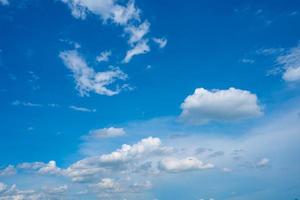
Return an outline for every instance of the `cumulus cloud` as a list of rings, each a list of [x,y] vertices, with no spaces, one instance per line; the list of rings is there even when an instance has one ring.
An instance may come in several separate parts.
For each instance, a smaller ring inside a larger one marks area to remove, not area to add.
[[[40,174],[45,174],[60,175],[62,173],[62,169],[57,167],[56,162],[52,160],[47,163],[40,162],[26,163],[22,163],[17,166],[17,168],[21,170],[32,171],[36,172]]]
[[[168,172],[179,172],[186,171],[197,170],[210,169],[214,167],[215,166],[209,163],[205,164],[201,161],[194,157],[190,157],[182,159],[175,158],[173,157],[169,157],[171,158],[166,158],[160,161],[160,169],[161,169]]]
[[[109,127],[109,128],[98,129],[90,131],[90,133],[84,138],[89,139],[93,139],[106,138],[117,137],[125,135],[125,130],[122,128]]]
[[[108,178],[102,178],[100,182],[92,186],[99,188],[99,189],[103,189],[113,191],[119,191],[120,189],[120,184],[116,181],[114,179]]]
[[[247,118],[256,117],[262,115],[262,109],[258,104],[258,100],[256,95],[246,90],[242,90],[233,88],[230,88],[226,90],[212,90],[210,91],[203,88],[197,88],[193,94],[188,96],[181,105],[182,112],[180,116],[180,119],[185,122],[193,124],[203,124],[207,123],[211,121],[233,121]]]
[[[123,144],[121,148],[109,154],[105,154],[100,157],[101,161],[106,163],[115,162],[126,162],[126,161],[142,157],[154,152],[159,152],[165,150],[165,149],[161,147],[161,140],[158,138],[149,137],[149,138],[142,139],[141,141],[133,145],[131,145]]]
[[[0,177],[3,176],[8,176],[15,175],[16,174],[16,170],[14,166],[10,165],[5,168],[3,169],[0,169]]]
[[[96,112],[96,109],[92,109],[83,107],[80,107],[72,105],[68,107],[70,108],[70,109],[81,112]]]
[[[83,96],[89,95],[89,92],[93,92],[97,94],[112,96],[120,93],[123,89],[128,87],[128,85],[124,84],[120,87],[117,86],[115,89],[109,89],[108,87],[114,83],[119,80],[125,80],[129,77],[117,67],[111,68],[107,71],[101,72],[97,72],[92,68],[88,66],[88,65],[82,56],[80,56],[76,49],[75,50],[67,51],[60,52],[59,56],[62,60],[66,67],[71,70],[76,83],[76,87],[79,91],[80,95]]]
[[[100,53],[101,54],[97,56],[96,59],[98,62],[105,62],[109,61],[109,57],[111,56],[112,52],[110,51],[104,51]]]
[[[167,44],[167,39],[165,38],[153,38],[153,40],[159,47],[160,48],[164,48]]]
[[[23,190],[18,189],[16,185],[14,184],[10,186],[0,182],[0,200],[37,200],[58,199],[64,199],[65,194],[68,188],[67,185],[60,186],[56,187],[47,187],[36,190],[31,189]]]
[[[282,65],[284,70],[285,70],[282,77],[285,81],[289,82],[293,82],[300,81],[300,45],[299,45],[296,47],[292,48],[285,53],[286,54],[280,55],[277,59],[277,63],[280,65]]]

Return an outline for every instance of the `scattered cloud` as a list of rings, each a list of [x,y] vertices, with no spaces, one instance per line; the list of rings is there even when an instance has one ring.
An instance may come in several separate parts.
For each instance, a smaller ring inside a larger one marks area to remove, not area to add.
[[[285,53],[277,58],[277,63],[282,66],[285,71],[284,72],[282,77],[285,81],[290,82],[300,81],[300,45],[297,45],[299,46],[290,49]]]
[[[152,38],[155,43],[158,44],[159,48],[164,48],[167,44],[167,39],[165,38]]]
[[[149,32],[150,24],[148,21],[144,21],[143,23],[138,26],[136,26],[130,25],[125,28],[125,34],[126,32],[129,36],[128,44],[133,45],[141,41],[148,32]]]
[[[92,109],[83,107],[80,107],[72,105],[68,107],[70,108],[70,109],[81,112],[96,112],[96,109]]]
[[[125,63],[131,62],[129,61],[135,56],[140,54],[144,54],[150,51],[150,48],[148,44],[148,40],[143,40],[141,41],[134,46],[133,48],[128,51],[127,52],[125,57],[123,61]]]
[[[277,55],[285,51],[285,49],[283,48],[262,48],[256,51],[257,54],[268,56],[271,55]]]
[[[112,53],[109,49],[109,51],[104,51],[100,53],[101,54],[96,57],[97,62],[108,62],[109,61],[109,57],[110,57]]]
[[[210,169],[214,167],[215,166],[209,163],[205,164],[196,158],[194,157],[189,157],[184,159],[172,158],[166,158],[160,161],[160,169],[161,169],[168,172],[179,172],[186,171],[197,170]]]
[[[247,58],[244,58],[239,61],[242,63],[247,64],[251,64],[255,63],[255,60]]]
[[[126,131],[122,128],[109,127],[109,128],[98,129],[90,131],[90,133],[86,136],[84,137],[87,139],[93,139],[106,138],[117,137],[125,135]]]
[[[226,90],[212,90],[210,91],[203,88],[197,88],[193,94],[188,96],[181,105],[182,112],[180,116],[180,119],[185,122],[193,124],[203,124],[207,123],[211,121],[234,121],[243,119],[248,118],[256,117],[262,115],[262,108],[258,104],[258,100],[256,95],[246,90],[242,90],[233,88],[230,88]]]
[[[117,85],[113,90],[108,87],[117,81],[120,80],[124,81],[129,77],[117,67],[111,67],[108,71],[100,72],[95,72],[94,68],[89,67],[83,57],[75,50],[70,51],[66,51],[60,52],[59,56],[62,60],[66,67],[72,71],[76,84],[76,88],[78,89],[81,96],[88,96],[90,92],[94,92],[94,93],[108,96],[112,96],[118,94],[123,90],[129,86],[124,83],[121,87]]]
[[[75,18],[82,19],[86,19],[87,15],[91,13],[99,16],[104,23],[111,22],[122,27],[123,27],[124,32],[128,37],[128,43],[130,48],[127,52],[125,57],[123,60],[124,63],[128,63],[134,56],[147,53],[151,50],[148,44],[149,39],[145,37],[150,30],[150,23],[146,20],[142,21],[140,14],[141,13],[140,9],[136,7],[135,2],[131,0],[127,1],[127,5],[120,4],[116,1],[110,0],[105,0],[97,2],[92,2],[88,0],[61,0],[68,5],[71,10],[72,14]],[[155,41],[159,43],[159,46],[165,46],[166,39],[160,39]],[[103,56],[99,56],[100,60],[102,60],[101,57]]]
[[[24,102],[17,100],[15,101],[14,102],[13,100],[12,105],[17,106],[33,107],[42,107],[43,105],[42,104],[38,104],[29,102]]]

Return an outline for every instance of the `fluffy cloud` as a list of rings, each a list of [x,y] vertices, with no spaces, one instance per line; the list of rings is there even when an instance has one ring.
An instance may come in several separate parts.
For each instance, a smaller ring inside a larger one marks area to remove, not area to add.
[[[47,174],[58,175],[62,174],[62,169],[58,168],[55,161],[52,160],[47,163],[40,162],[26,163],[22,163],[17,166],[18,169],[30,171],[35,171],[40,174]]]
[[[112,52],[110,51],[105,51],[101,52],[99,56],[97,56],[96,60],[99,62],[107,62],[108,61],[110,56],[111,56]]]
[[[230,88],[227,90],[212,90],[210,91],[203,88],[197,88],[193,94],[188,96],[181,105],[182,112],[180,116],[181,120],[188,123],[195,124],[203,124],[212,121],[233,121],[248,118],[260,116],[262,113],[260,106],[258,104],[257,96],[249,92],[249,91],[232,88]]]
[[[197,170],[210,169],[214,167],[215,166],[209,163],[205,164],[196,158],[194,157],[189,157],[184,159],[180,159],[171,157],[170,158],[166,158],[160,161],[160,169],[164,170],[168,172],[179,172],[186,171]]]
[[[164,48],[167,44],[167,39],[165,38],[153,38],[153,40],[157,45],[158,43],[159,48]]]
[[[100,189],[101,189],[113,191],[119,191],[120,189],[120,184],[113,179],[109,178],[103,178],[100,182],[92,186],[99,188]]]
[[[10,165],[5,168],[3,169],[0,169],[0,177],[3,176],[10,176],[16,174],[16,170],[14,166]]]
[[[106,163],[117,162],[125,162],[134,159],[141,158],[141,157],[151,153],[164,151],[165,149],[161,147],[161,142],[159,138],[156,138],[150,137],[148,138],[142,139],[141,141],[131,146],[126,144],[122,145],[122,148],[119,149],[109,154],[105,154],[100,157],[101,161]]]
[[[38,200],[59,199],[63,199],[68,188],[68,186],[66,185],[55,187],[47,188],[49,187],[38,190],[29,189],[27,190],[22,190],[18,189],[16,185],[14,184],[10,186],[0,182],[0,200]]]
[[[125,84],[121,87],[117,87],[114,89],[110,89],[107,87],[114,83],[118,80],[126,80],[128,75],[124,73],[118,68],[111,68],[107,71],[101,72],[95,72],[93,68],[89,67],[84,59],[79,54],[75,49],[70,51],[65,51],[60,53],[59,56],[62,60],[66,67],[72,71],[74,78],[76,82],[76,87],[79,91],[81,96],[89,95],[89,92],[94,92],[98,94],[110,96],[116,95],[122,91],[122,90],[128,86]]]
[[[278,57],[277,59],[277,63],[283,66],[284,70],[285,70],[283,74],[283,79],[288,82],[292,82],[299,81],[300,79],[300,45],[289,50],[284,54]]]
[[[122,128],[109,127],[109,128],[98,129],[90,131],[90,133],[84,138],[88,139],[92,139],[105,138],[116,137],[120,136],[125,135],[125,130]]]

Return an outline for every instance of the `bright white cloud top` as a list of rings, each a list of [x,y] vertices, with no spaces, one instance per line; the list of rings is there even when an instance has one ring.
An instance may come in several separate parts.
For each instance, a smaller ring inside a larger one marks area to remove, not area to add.
[[[212,90],[210,91],[203,88],[197,88],[193,94],[188,96],[181,105],[182,112],[180,116],[180,119],[187,123],[196,124],[203,124],[207,123],[211,121],[219,121],[223,122],[232,121],[255,117],[262,115],[262,108],[259,106],[257,96],[248,91],[232,88],[227,89],[229,90]]]

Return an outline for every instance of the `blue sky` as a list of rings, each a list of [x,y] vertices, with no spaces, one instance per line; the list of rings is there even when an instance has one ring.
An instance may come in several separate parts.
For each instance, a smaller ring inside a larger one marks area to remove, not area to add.
[[[253,1],[155,1],[135,0],[0,0],[0,119],[1,123],[0,140],[0,200],[35,199],[159,199],[236,200],[295,199],[300,198],[299,156],[300,126],[300,27],[300,4],[297,0]]]

